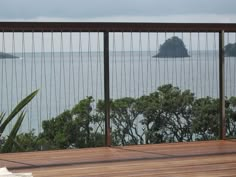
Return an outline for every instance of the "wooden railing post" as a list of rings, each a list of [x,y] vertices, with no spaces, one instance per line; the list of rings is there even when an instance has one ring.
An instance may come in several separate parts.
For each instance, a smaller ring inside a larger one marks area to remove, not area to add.
[[[104,93],[105,111],[105,145],[107,146],[111,146],[111,138],[110,121],[110,96],[109,75],[109,32],[105,31],[107,32],[104,32]]]
[[[226,126],[225,109],[225,90],[224,86],[225,82],[225,68],[224,51],[224,32],[222,29],[219,34],[219,86],[220,104],[220,125],[219,123],[220,127],[219,130],[220,130],[219,134],[219,138],[222,140],[225,139],[226,135]]]

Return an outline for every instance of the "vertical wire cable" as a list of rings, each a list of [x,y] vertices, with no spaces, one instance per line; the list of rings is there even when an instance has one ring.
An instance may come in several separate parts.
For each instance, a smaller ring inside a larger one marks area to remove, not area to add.
[[[118,70],[117,66],[118,66],[117,62],[117,58],[116,43],[116,37],[114,32],[113,34],[113,47],[114,57],[115,71],[115,76],[116,80],[115,78],[116,92],[116,97],[117,99],[119,95],[118,92]]]
[[[204,60],[205,60],[204,63],[204,67],[205,71],[204,72],[205,78],[203,82],[204,82],[204,96],[207,96],[206,92],[207,88],[208,79],[207,74],[207,49],[208,51],[207,46],[207,33],[205,33],[205,44],[204,55],[205,53]]]
[[[73,43],[73,39],[72,35],[73,35],[71,31],[70,33],[70,38],[71,44],[70,42],[71,55],[72,59],[71,57],[72,67],[72,77],[73,83],[72,81],[73,85],[73,89],[74,101],[74,105],[76,102],[76,96],[75,89],[76,91],[75,86],[75,72],[74,65],[75,67],[74,60],[74,56]]]
[[[212,95],[210,95],[211,91],[211,87],[210,86],[211,86],[210,81],[210,74],[211,76],[210,71],[210,63],[209,59],[210,61],[209,52],[209,44],[208,35],[206,32],[206,46],[207,54],[206,52],[207,57],[206,55],[207,60],[208,72],[208,85],[209,89],[208,87],[209,91],[209,93],[208,92],[209,96],[214,96]],[[213,92],[211,93],[213,94]]]
[[[91,96],[89,94],[89,83],[91,78],[91,84],[92,82],[92,75],[90,70],[91,68],[90,64],[91,62],[91,41],[90,37],[91,39],[90,33],[89,31],[88,36],[88,49],[87,54],[88,58],[87,67],[87,96]]]
[[[51,119],[52,115],[52,91],[53,85],[52,81],[53,75],[53,31],[51,31],[51,43],[50,58],[50,72],[49,87],[49,116]],[[54,87],[56,88],[56,83]],[[58,103],[53,103],[56,104]]]
[[[4,83],[3,85],[4,81],[3,79],[4,77],[4,60],[1,60],[1,84],[2,82],[1,87],[1,99],[0,97],[1,101],[1,112],[3,112],[3,99],[4,101],[3,97],[4,87]],[[2,52],[4,52],[5,51],[4,46],[5,46],[4,41],[5,43],[4,38],[4,31],[2,31]]]
[[[22,55],[21,53],[22,57],[21,68],[21,73],[20,80],[21,78],[20,87],[20,99],[24,98],[23,97],[23,87],[24,83],[23,85],[24,80],[23,82],[24,71],[23,73],[24,69],[24,64],[23,60],[24,60],[23,56],[24,50],[24,32],[22,32],[22,42],[21,40],[22,44],[22,50],[21,48]]]
[[[43,90],[43,33],[41,33],[41,44],[40,59],[40,89]],[[42,106],[43,96],[43,92],[40,92],[40,98],[39,113],[40,114],[39,121],[39,131],[41,134],[41,130],[42,126],[41,128],[42,118]]]
[[[179,85],[178,83],[178,72],[179,74],[178,69],[177,64],[178,66],[177,62],[178,60],[176,59],[178,59],[175,55],[174,57],[174,61],[175,65],[174,63],[175,67],[175,86],[180,87],[181,83],[181,81]],[[179,48],[178,50],[178,48],[174,50],[176,50],[176,53],[178,53]],[[174,35],[175,37],[175,33],[174,31]],[[180,77],[181,79],[181,76]]]
[[[32,40],[31,43],[32,41],[31,46],[31,57],[32,59],[30,69],[30,91],[32,94],[33,90],[33,65],[34,67],[33,63],[34,63],[32,52],[33,54],[33,37],[31,39]],[[30,109],[29,107],[30,111],[30,116],[32,120],[33,117],[33,112],[32,107],[33,109],[33,104],[31,101],[30,105]],[[30,121],[30,130],[32,128],[31,125],[32,125]],[[32,36],[33,36],[33,32],[32,31]]]
[[[16,103],[18,103],[18,95],[17,91],[18,89],[17,78],[16,63],[16,62],[13,56],[15,55],[15,33],[13,30],[12,37],[12,59],[11,57],[12,61],[12,66],[11,71],[12,69],[11,84],[11,112],[13,108],[14,95],[13,91],[14,92],[14,79],[15,77],[15,81],[16,97]],[[12,128],[12,120],[9,124],[9,133]]]
[[[158,58],[156,55],[155,60],[155,77],[156,75],[155,84],[155,90],[156,90],[158,86],[157,82],[158,84],[157,80],[158,78],[159,76],[160,77],[158,73],[159,71],[160,73],[160,69],[158,63]],[[158,36],[158,31],[156,34],[156,49],[155,53],[157,56],[158,52],[159,43],[158,39],[159,41]],[[159,77],[159,82],[160,82],[160,78]],[[158,77],[156,76],[158,75]]]
[[[114,31],[112,34],[112,49],[111,60],[110,65],[111,63],[111,98],[112,98],[116,97],[114,96],[115,94],[114,95],[115,86],[114,75],[114,71],[115,65],[114,67],[115,63],[114,65],[115,61],[115,57],[114,46],[114,40],[115,42],[114,37]]]
[[[213,70],[213,78],[215,75],[214,81],[215,79],[215,83],[218,83],[218,76],[217,67],[218,69],[217,60],[217,55],[216,40],[216,33],[214,33],[213,46],[214,51],[213,62],[214,69]],[[219,89],[218,91],[218,87],[216,84],[216,97],[218,97]],[[215,87],[214,82],[213,83],[213,87]]]
[[[6,97],[6,101],[7,105],[6,106],[7,110],[7,114],[8,114],[10,110],[9,101],[8,90],[9,92],[8,87],[8,76],[6,67],[7,68],[6,58],[4,61],[3,59],[3,64],[4,66],[2,72],[2,74],[4,69],[5,73],[5,80],[6,86],[5,84],[6,88],[5,86],[6,90],[6,95],[5,93]],[[5,47],[5,33],[3,30],[3,34],[2,45],[3,43],[2,50],[4,54],[6,50]],[[3,78],[3,75],[2,76]]]
[[[100,69],[100,84],[101,82],[100,89],[101,94],[100,92],[101,98],[105,97],[103,96],[104,92],[104,87],[102,87],[104,84],[103,71],[102,73],[103,69],[103,60],[101,50],[102,52],[100,42],[101,42],[100,39],[102,38],[99,37],[99,59],[100,63],[99,61]],[[100,32],[100,35],[99,36],[102,34]],[[105,124],[104,125],[105,127]]]
[[[21,75],[22,73],[21,78],[21,100],[23,97],[23,78],[25,75],[25,86],[26,90],[25,91],[26,95],[28,95],[28,89],[27,74],[26,61],[25,46],[25,34],[23,30],[22,35],[22,71]],[[25,115],[27,116],[28,130],[29,131],[31,131],[31,120],[29,116],[29,114]],[[26,109],[27,113],[29,110],[29,106],[27,106]]]
[[[19,99],[18,90],[20,90],[18,87],[18,79],[17,64],[17,60],[15,59],[13,59],[14,63],[14,69],[15,73],[14,71],[15,77],[15,81],[16,85],[15,90],[16,88],[16,101],[18,104]],[[13,34],[12,49],[12,55],[15,56],[15,33],[13,30]],[[13,107],[13,104],[12,105]]]
[[[89,50],[90,40],[90,31],[88,34],[88,43],[87,56],[88,60],[87,61],[87,82],[86,80],[87,84],[87,95],[85,96],[89,96],[89,86],[90,72],[90,57],[89,53],[90,49]]]
[[[64,99],[64,110],[67,106],[67,102],[66,91],[66,84],[65,69],[64,53],[63,38],[63,34],[61,30],[60,41],[61,41],[60,44],[60,79],[59,94],[59,110],[62,111],[61,106],[60,107],[62,99]],[[61,86],[62,88],[62,84],[63,84],[64,97],[62,97],[62,93],[61,93],[62,91]]]
[[[33,51],[32,46],[32,36],[31,39],[31,59],[32,61],[30,63],[30,77],[29,75],[30,81],[30,91],[32,94],[33,90],[33,64],[32,49]],[[30,104],[29,110],[29,114],[31,119],[33,118],[33,110],[32,112],[33,104],[33,100]],[[30,122],[30,123],[29,126],[30,124],[30,129],[32,129],[32,122]]]
[[[49,114],[48,107],[48,97],[47,82],[47,76],[46,63],[45,48],[44,32],[42,32],[42,48],[43,62],[44,74],[44,78],[45,94],[45,99],[46,111],[47,119],[48,121],[49,117],[48,112]]]
[[[63,41],[64,43],[63,34],[61,31],[61,40],[62,38],[61,42],[62,41],[61,45],[62,49],[62,63],[63,75],[64,89],[64,101],[65,99],[64,105],[65,105],[64,109],[67,108],[68,108],[67,101],[66,86],[66,80],[65,65],[65,61],[64,52],[64,48]]]
[[[126,72],[126,65],[125,61],[126,63],[125,50],[125,43],[124,36],[124,32],[122,32],[122,44],[121,48],[122,52],[121,65],[122,66],[124,67],[121,67],[121,86],[124,80],[124,95],[122,93],[121,91],[121,97],[123,96],[125,96],[123,95],[127,96],[127,92],[126,77],[127,77]],[[122,71],[124,71],[124,76],[123,75],[122,73],[123,73]],[[122,78],[122,76],[124,77],[125,78]]]
[[[229,79],[228,78],[229,81],[229,88],[230,96],[234,95],[232,93],[232,77],[231,66],[232,56],[229,56],[228,59],[228,64],[229,68],[228,66],[229,77],[228,75]],[[230,43],[229,38],[229,34],[230,34],[228,31],[228,43]]]
[[[68,74],[68,108],[70,108],[71,104],[71,90],[70,92],[71,88],[71,76],[72,64],[72,60],[71,62],[72,58],[71,53],[72,55],[71,48],[71,31],[69,34],[69,59],[68,72],[67,70]]]
[[[130,37],[130,43],[129,58],[129,77],[128,81],[129,85],[129,97],[131,97],[132,91],[131,87],[132,89],[132,81],[131,83],[132,77],[132,67],[134,64],[135,63],[132,64],[132,51],[133,53],[132,48],[133,47],[132,44],[133,46],[132,42],[133,38],[132,40],[132,32],[131,30]]]
[[[58,108],[58,102],[61,102],[59,101],[58,101],[58,97],[57,92],[58,94],[57,90],[57,86],[56,79],[57,81],[56,76],[56,70],[55,61],[56,63],[55,58],[54,43],[54,32],[52,31],[51,35],[51,39],[52,43],[51,44],[52,60],[53,68],[54,82],[55,86],[54,87],[55,91],[54,89],[55,98],[56,114],[57,116],[59,113],[60,108]]]
[[[179,57],[178,55],[178,57],[180,60],[180,82],[178,87],[182,88],[182,83],[184,79],[182,79],[186,76],[183,76],[183,57]],[[177,47],[177,53],[180,53],[181,52]],[[181,35],[181,37],[182,37],[182,36]]]
[[[147,47],[148,53],[148,60],[146,61],[149,61],[149,65],[150,79],[150,91],[154,90],[153,89],[152,87],[153,85],[153,81],[152,83],[153,78],[152,73],[152,62],[151,49],[150,38],[150,34],[148,31],[148,43]]]
[[[121,93],[120,94],[120,99],[122,97],[123,89],[123,62],[122,64],[123,60],[124,50],[123,44],[124,46],[124,42],[123,39],[124,41],[123,35],[123,31],[122,33],[121,36],[122,34],[121,39],[121,60],[120,64],[121,62],[120,73],[120,77],[121,75],[120,80],[120,89]]]
[[[191,90],[190,86],[191,88],[191,65],[190,58],[191,54],[190,51],[191,53],[190,44],[191,46],[190,41],[191,37],[191,33],[189,31],[190,36],[189,34],[189,47],[188,45],[189,49],[187,54],[188,56],[189,54],[188,59],[186,62],[186,66],[188,64],[187,68],[188,70],[187,74],[188,76],[188,84],[187,89]],[[187,34],[186,35],[187,37]]]
[[[9,78],[8,80],[7,65],[6,59],[4,59],[4,64],[5,76],[6,88],[5,86],[6,90],[6,94],[5,92],[7,105],[6,108],[7,106],[7,113],[6,111],[7,115],[10,111],[10,101],[9,94],[10,90],[9,92],[8,82]],[[5,33],[3,30],[3,40],[2,38],[3,42],[3,53],[7,52],[6,51],[5,37]],[[10,133],[10,128],[9,131]]]
[[[23,32],[23,36],[24,40],[23,45],[24,43],[23,57],[24,67],[25,71],[24,69],[25,74],[25,78],[26,90],[26,95],[28,95],[28,80],[27,65],[26,63],[27,61],[26,53],[25,48],[26,50],[25,43],[25,39],[24,30]],[[27,114],[29,125],[28,127],[30,131],[32,130],[31,125],[32,124],[31,120],[32,118],[28,115],[30,114]],[[27,112],[29,112],[29,106],[27,106]],[[32,104],[31,102],[30,104]]]
[[[133,32],[131,32],[131,49],[130,47],[131,53],[131,63],[134,63],[132,65],[132,69],[133,73],[132,71],[133,77],[133,92],[134,98],[137,98],[138,93],[137,95],[136,92],[136,85],[135,87],[136,84],[135,77],[136,79],[135,74],[135,64],[134,53],[133,38]],[[131,84],[131,81],[130,82]]]
[[[166,72],[167,70],[166,76],[166,80],[167,80],[166,84],[169,84],[169,58],[167,58],[166,61]],[[165,42],[167,39],[167,32],[165,32],[165,40],[166,38]],[[165,64],[165,61],[164,62]]]
[[[233,93],[235,97],[236,95],[236,88],[235,90],[236,86],[236,68],[235,70],[236,66],[236,57],[234,57],[234,86],[233,87],[235,92]],[[235,39],[234,43],[236,43],[236,32],[233,34],[235,35]]]
[[[9,81],[8,77],[7,68],[7,64],[6,59],[4,60],[5,76],[6,87],[6,91],[7,105],[7,113],[11,112],[10,111],[10,104],[9,106],[10,102],[9,93],[10,92],[8,88],[9,88],[8,85],[8,79]],[[5,53],[6,52],[5,43],[5,34],[3,31],[3,52]]]
[[[184,81],[184,87],[182,88],[186,88],[186,84],[187,86],[186,81],[186,75],[185,64],[185,60],[183,56],[181,57],[183,62],[182,61],[183,67],[183,73],[184,77],[183,75]],[[184,41],[184,36],[182,31],[182,35],[181,38],[182,36],[182,41]]]
[[[193,61],[191,60],[192,54],[192,34],[193,33],[189,32],[189,72],[188,70],[189,76],[189,84],[188,88],[194,93],[193,87],[194,89],[193,76],[193,66],[192,68],[193,64],[192,65]],[[191,72],[192,70],[192,74]]]
[[[100,77],[99,72],[99,62],[100,56],[99,58],[100,52],[100,42],[99,31],[97,34],[97,54],[96,58],[97,56],[96,67],[96,100],[98,100],[98,94],[99,86],[98,88],[99,75]],[[113,78],[112,80],[112,90],[113,88]],[[113,72],[113,67],[112,70]]]
[[[177,59],[173,58],[172,65],[172,71],[171,82],[173,86],[174,84],[174,77],[175,73],[174,75],[174,69],[176,69],[175,64],[176,66],[176,60]],[[175,36],[175,32],[173,32],[173,36]]]
[[[229,88],[228,87],[228,81],[229,67],[230,69],[229,65],[229,61],[230,57],[228,55],[227,58],[225,56],[226,61],[225,59],[225,77],[224,75],[225,79],[224,77],[225,81],[225,95],[227,96]],[[224,39],[228,41],[224,41],[228,44],[229,44],[229,33],[227,33],[227,37],[228,38]]]
[[[91,36],[90,35],[91,35],[89,31],[89,56],[90,60],[89,59],[90,63],[90,68],[91,82],[91,95],[89,96],[93,96],[94,94],[94,81],[93,66],[93,62],[92,51]]]
[[[13,103],[13,99],[14,93],[13,95],[13,90],[14,86],[13,88],[14,76],[14,60],[12,57],[11,63],[11,67],[12,65],[11,70],[11,100],[10,98],[11,102],[10,105],[11,103],[11,109],[12,111]],[[13,32],[12,36],[13,34],[12,39],[12,55],[14,55],[13,52],[14,48],[13,50],[14,46],[13,48],[14,42],[14,30]],[[11,128],[11,124],[10,122],[10,127],[8,128]]]
[[[60,65],[59,69],[60,67],[59,72],[59,102],[58,100],[59,106],[59,114],[61,111],[61,106],[62,98],[61,94],[62,84],[62,32],[60,32]]]
[[[150,71],[149,64],[148,51],[148,38],[147,40],[147,48],[145,60],[146,60],[146,85],[145,83],[146,87],[146,91],[144,92],[148,93],[148,89],[149,81],[150,77],[149,79],[149,69]],[[148,33],[148,37],[149,39],[149,31]]]
[[[203,94],[202,87],[202,71],[201,66],[202,68],[201,63],[202,63],[201,54],[200,39],[200,35],[198,32],[198,50],[197,48],[198,54],[198,62],[199,62],[200,62],[200,66],[199,67],[199,63],[197,65],[199,68],[198,67],[199,71],[198,73],[200,74],[200,95],[202,99],[203,95],[202,92]]]
[[[163,78],[164,76],[164,86],[166,83],[166,58],[168,60],[166,55],[165,54],[163,61],[164,65],[163,70],[164,68]],[[165,43],[167,39],[166,32],[164,34],[165,41],[164,39],[165,42],[163,43]]]
[[[34,31],[32,31],[32,55],[34,66],[34,73],[35,87],[38,88],[37,79],[37,71],[36,62],[35,47],[35,40]],[[38,129],[38,133],[42,132],[41,131],[40,128],[41,130],[41,120],[39,106],[40,102],[39,104],[39,98],[37,98],[41,96],[37,96],[36,98],[37,116]],[[41,90],[39,94],[41,95]]]
[[[198,92],[199,83],[198,85],[199,74],[199,65],[198,67],[199,63],[198,64],[199,60],[198,62],[199,58],[199,50],[198,52],[199,48],[199,31],[197,34],[197,46],[196,61],[196,93],[197,97],[199,93]]]
[[[128,93],[127,88],[127,80],[126,65],[126,55],[125,46],[125,42],[124,33],[121,34],[123,34],[122,38],[123,38],[122,42],[123,40],[123,50],[124,54],[123,52],[124,56],[123,54],[123,60],[124,74],[124,81],[125,95],[127,98],[127,91]]]
[[[115,76],[114,71],[115,65],[114,67],[115,63],[114,65],[115,59],[114,44],[115,41],[114,36],[114,31],[112,34],[112,58],[110,64],[111,62],[111,98],[112,98],[116,97],[114,95],[114,89],[115,85],[114,87],[115,83],[114,78],[115,77],[114,74]]]
[[[140,77],[141,65],[140,67],[141,63],[141,57],[140,52],[141,54],[140,49],[140,37],[141,33],[139,31],[139,45],[138,58],[138,88],[137,86],[138,92],[138,98],[140,95]]]
[[[79,35],[79,52],[80,58],[79,56],[80,60],[79,58],[80,63],[81,73],[82,86],[82,90],[83,98],[85,98],[85,91],[84,76],[84,72],[83,59],[83,55],[82,51],[83,53],[82,42],[82,38],[81,33],[83,32],[80,32]],[[79,89],[79,86],[78,87]]]
[[[142,77],[141,75],[142,79],[142,94],[144,95],[145,94],[144,85],[144,70],[143,66],[144,68],[143,61],[143,57],[142,42],[142,35],[140,31],[140,55],[141,69]]]

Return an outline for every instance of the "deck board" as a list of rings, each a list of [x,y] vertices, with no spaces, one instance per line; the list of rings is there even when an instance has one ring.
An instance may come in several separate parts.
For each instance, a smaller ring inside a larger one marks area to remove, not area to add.
[[[5,166],[12,171],[19,172],[33,172],[34,177],[45,177],[52,176],[61,177],[74,176],[78,177],[83,176],[110,176],[114,177],[121,176],[153,176],[164,177],[179,176],[183,177],[192,176],[210,176],[214,177],[221,176],[236,176],[236,141],[228,140],[223,141],[208,141],[185,143],[156,144],[154,145],[139,145],[120,147],[111,147],[93,148],[66,150],[20,153],[0,154],[0,165],[1,167]]]

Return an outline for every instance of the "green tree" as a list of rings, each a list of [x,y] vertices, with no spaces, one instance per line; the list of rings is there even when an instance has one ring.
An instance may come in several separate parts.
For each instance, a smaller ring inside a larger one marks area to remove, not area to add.
[[[220,100],[209,97],[205,97],[207,98],[200,98],[195,101],[193,107],[193,130],[196,135],[196,139],[199,140],[204,140],[215,139],[218,137],[219,127],[219,101]]]
[[[141,97],[139,105],[139,109],[143,110],[143,114],[144,118],[143,123],[146,127],[147,132],[146,133],[146,143],[174,142],[177,141],[192,141],[193,135],[191,128],[192,124],[191,116],[192,114],[192,106],[194,99],[194,94],[187,90],[182,92],[178,87],[174,87],[170,84],[160,86],[156,92],[152,93],[148,96]]]
[[[112,101],[111,104],[111,114],[112,126],[113,126],[112,130],[113,138],[115,138],[115,143],[125,145],[130,144],[143,144],[144,142],[143,135],[141,131],[140,133],[139,126],[140,125],[139,118],[140,114],[135,107],[136,101],[134,98],[124,97],[126,98],[117,99]]]
[[[40,139],[44,144],[44,149],[62,149],[74,147],[77,148],[89,147],[102,146],[104,145],[104,138],[103,134],[99,131],[97,127],[93,126],[96,124],[101,125],[100,121],[101,119],[98,114],[96,114],[92,107],[94,100],[92,97],[88,97],[82,100],[77,104],[70,110],[65,111],[61,114],[56,117],[49,120],[43,121],[43,131],[40,135]]]
[[[227,136],[231,137],[235,137],[236,135],[236,97],[232,97],[229,99],[227,99],[225,104],[226,108],[226,116],[227,124],[226,122],[227,128]]]

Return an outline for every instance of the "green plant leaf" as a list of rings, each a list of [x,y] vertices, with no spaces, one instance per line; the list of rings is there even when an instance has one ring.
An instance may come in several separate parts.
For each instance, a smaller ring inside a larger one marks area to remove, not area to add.
[[[39,90],[36,90],[26,97],[18,104],[17,105],[6,119],[0,126],[0,134],[3,133],[3,132],[8,124],[24,107],[34,98],[38,91]]]
[[[0,113],[0,126],[5,116],[5,113]]]
[[[5,153],[7,152],[11,152],[14,144],[14,140],[21,125],[24,119],[25,115],[24,111],[23,113],[22,111],[16,122],[12,130],[11,131],[9,136],[7,140],[4,144],[1,150],[1,152]]]

